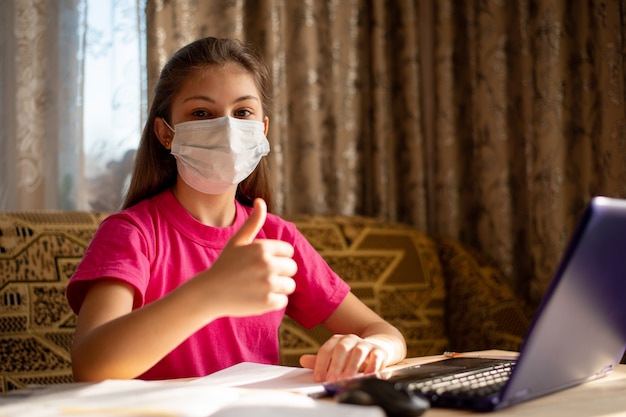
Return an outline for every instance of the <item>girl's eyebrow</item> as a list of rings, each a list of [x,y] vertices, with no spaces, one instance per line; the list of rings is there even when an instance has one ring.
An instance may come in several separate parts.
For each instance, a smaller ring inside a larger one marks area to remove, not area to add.
[[[185,102],[193,100],[199,100],[206,101],[212,103],[216,103],[216,101],[212,98],[207,96],[201,95],[194,95],[196,96],[191,96],[184,99],[183,102]],[[251,95],[247,95],[238,98],[232,103],[236,103],[241,102],[247,100],[254,100],[259,101],[259,98],[255,96]]]
[[[254,100],[259,101],[258,97],[250,95],[248,95],[240,97],[233,102],[235,103],[247,100]]]

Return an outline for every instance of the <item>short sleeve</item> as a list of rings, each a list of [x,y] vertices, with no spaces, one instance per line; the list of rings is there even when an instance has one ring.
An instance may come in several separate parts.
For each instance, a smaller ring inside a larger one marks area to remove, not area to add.
[[[118,215],[114,215],[104,220],[99,227],[71,279],[67,287],[67,297],[71,308],[77,315],[84,300],[89,284],[99,279],[106,278],[118,279],[132,285],[135,289],[134,308],[143,305],[144,297],[150,276],[150,259],[153,252],[148,233],[131,219]]]

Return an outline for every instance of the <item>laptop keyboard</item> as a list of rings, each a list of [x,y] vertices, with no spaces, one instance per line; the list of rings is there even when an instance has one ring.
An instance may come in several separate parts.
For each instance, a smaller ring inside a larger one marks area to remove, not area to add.
[[[438,377],[432,379],[413,382],[408,384],[408,389],[419,391],[428,397],[447,395],[470,397],[486,397],[501,390],[506,383],[513,368],[514,363],[501,363],[488,368],[477,371],[467,371],[457,374]]]

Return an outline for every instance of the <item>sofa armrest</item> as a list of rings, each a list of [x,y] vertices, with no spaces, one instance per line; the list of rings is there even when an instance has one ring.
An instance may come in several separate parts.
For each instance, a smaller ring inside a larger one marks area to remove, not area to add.
[[[496,349],[518,351],[529,326],[532,315],[530,309],[515,293],[501,272],[487,261],[477,252],[452,239],[439,240],[440,258],[446,279],[446,325],[451,351],[466,351]]]
[[[68,281],[105,214],[81,212],[59,212],[34,211],[30,212],[0,212],[0,393],[30,385],[70,382],[73,380],[69,353],[74,331],[76,319],[65,298],[65,288]]]

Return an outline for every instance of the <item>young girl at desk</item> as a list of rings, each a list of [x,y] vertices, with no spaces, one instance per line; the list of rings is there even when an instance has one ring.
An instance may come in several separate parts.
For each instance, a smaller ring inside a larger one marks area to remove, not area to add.
[[[272,208],[266,155],[269,151],[268,139],[269,72],[254,49],[234,40],[207,38],[196,41],[179,50],[163,68],[138,151],[130,186],[123,210],[107,218],[100,226],[68,286],[67,297],[78,318],[72,352],[73,371],[76,381],[135,378],[160,379],[203,376],[243,361],[277,364],[279,359],[278,329],[285,313],[307,328],[322,324],[334,334],[315,355],[302,356],[301,366],[313,369],[315,381],[330,381],[364,372],[373,372],[404,359],[407,350],[402,334],[357,299],[292,224],[267,211]]]

